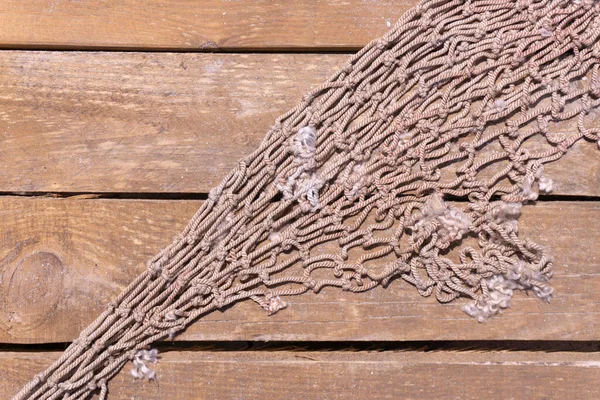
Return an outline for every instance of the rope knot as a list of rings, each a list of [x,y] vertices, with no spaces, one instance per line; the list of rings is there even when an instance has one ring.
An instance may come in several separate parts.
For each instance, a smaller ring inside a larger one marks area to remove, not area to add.
[[[384,38],[379,38],[375,43],[375,47],[379,50],[385,50],[389,45],[389,41]]]
[[[313,280],[307,280],[303,282],[303,286],[304,286],[309,289],[314,289],[316,285],[316,282]]]
[[[152,277],[155,278],[159,276],[162,272],[162,268],[161,264],[157,261],[155,262],[149,262],[147,266],[149,272]]]
[[[344,82],[344,87],[349,90],[354,90],[358,84],[358,80],[356,78],[352,77],[351,78],[347,78]]]
[[[580,4],[587,12],[589,10],[594,6],[595,2],[594,0],[582,0]]]
[[[397,64],[397,60],[395,55],[394,52],[390,51],[385,51],[382,56],[383,63],[387,69]]]
[[[263,270],[258,273],[258,277],[264,282],[267,281],[269,281],[270,277],[268,271],[264,270]]]
[[[205,281],[198,281],[193,285],[196,290],[197,294],[202,295],[207,295],[211,293],[212,291],[212,285]]]
[[[123,307],[121,307],[116,309],[117,314],[121,316],[123,318],[125,318],[129,316],[131,311],[131,308]]]
[[[206,253],[208,253],[210,249],[210,242],[203,240],[199,245],[201,250]]]
[[[80,336],[80,337],[74,340],[73,343],[79,346],[80,348],[85,349],[89,347],[91,343],[91,341],[88,336]]]
[[[355,102],[362,106],[363,105],[369,100],[369,94],[363,89],[356,89],[352,98],[354,102]]]
[[[420,23],[422,27],[426,29],[431,27],[434,26],[434,22],[432,18],[431,17],[431,12],[428,11],[424,11],[421,15]]]
[[[385,107],[378,107],[379,115],[380,113],[380,118],[384,121],[389,122],[393,118],[394,112],[393,108],[389,106]]]
[[[309,103],[313,101],[314,99],[315,98],[313,93],[307,93],[302,96],[302,102],[307,103]]]
[[[383,99],[383,94],[380,92],[376,92],[372,97],[372,101],[376,103],[381,103],[381,102]]]
[[[531,5],[532,1],[533,0],[518,0],[515,5],[515,7],[519,12],[523,12],[529,9]]]
[[[136,322],[140,323],[144,320],[145,316],[145,313],[142,311],[138,309],[136,309],[133,314],[133,316]]]
[[[502,32],[499,31],[496,35],[492,44],[492,52],[494,55],[498,55],[503,50],[504,46]]]
[[[471,0],[467,0],[464,5],[463,7],[462,14],[465,17],[469,17],[473,15],[474,13],[474,8],[472,4]]]
[[[103,351],[105,347],[105,345],[104,343],[100,341],[96,341],[91,347],[92,351],[96,354],[97,354]]]
[[[208,200],[214,202],[214,203],[218,202],[219,199],[221,194],[218,188],[214,188],[210,190],[208,196]]]
[[[342,286],[341,286],[343,291],[350,291],[350,290],[352,286],[351,281],[347,279],[342,279]]]
[[[225,304],[225,299],[223,295],[219,293],[219,294],[214,297],[214,302],[217,309],[221,309]]]
[[[176,275],[172,272],[167,270],[164,270],[160,277],[165,281],[165,282],[170,283],[174,280],[175,276]]]
[[[43,373],[39,373],[35,375],[32,380],[32,383],[37,386],[38,385],[43,382],[44,382],[45,378],[45,376]]]

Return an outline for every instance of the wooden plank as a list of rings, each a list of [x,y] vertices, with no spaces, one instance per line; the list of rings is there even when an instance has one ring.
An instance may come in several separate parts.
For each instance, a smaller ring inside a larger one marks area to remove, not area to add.
[[[241,159],[256,148],[277,116],[292,106],[311,85],[320,83],[346,59],[346,55],[221,55],[207,54],[2,52],[0,58],[0,132],[3,144],[0,148],[0,160],[9,160],[0,178],[0,191],[133,192],[206,192],[216,185]]]
[[[171,238],[183,228],[199,206],[199,202],[176,201],[172,202],[144,201],[52,200],[36,198],[18,198],[2,197],[0,211],[2,223],[0,238],[0,293],[0,337],[7,342],[46,342],[70,340],[75,332],[83,328],[118,292],[122,291],[141,270],[140,263],[171,242]]]
[[[599,353],[487,352],[322,352],[182,352],[164,352],[155,367],[158,377],[157,381],[143,382],[132,379],[129,364],[109,383],[109,396],[110,400],[139,398],[150,399],[307,399],[421,399],[444,398],[477,399],[508,398],[597,399],[600,395],[600,389],[596,383],[600,377]],[[59,356],[54,353],[0,352],[0,396],[9,398],[36,373]]]
[[[206,192],[219,183],[238,161],[257,147],[275,118],[297,103],[302,94],[323,81],[346,61],[348,55],[282,54],[220,54],[102,53],[5,51],[0,54],[0,159],[4,168],[0,178],[0,192],[120,192],[191,193]],[[554,194],[600,196],[600,159],[595,143],[580,143],[557,163],[549,166],[546,173],[555,180]],[[564,131],[577,129],[573,121],[555,128]]]
[[[477,323],[460,310],[464,300],[441,306],[434,298],[421,298],[412,286],[400,280],[394,282],[386,289],[379,288],[362,294],[354,294],[328,288],[317,294],[310,293],[286,299],[291,306],[270,317],[253,302],[240,303],[224,311],[207,315],[180,336],[181,340],[323,341],[456,340],[600,340],[600,250],[597,245],[600,235],[600,202],[543,202],[525,208],[520,223],[521,234],[549,247],[555,258],[555,273],[552,283],[557,293],[550,306],[521,293],[515,296],[512,309],[484,324]],[[196,201],[80,200],[66,199],[19,198],[3,196],[0,202],[0,343],[38,343],[71,341],[144,267],[145,262],[183,228],[200,204]]]
[[[158,0],[120,0],[108,2],[97,0],[82,2],[55,0],[35,0],[29,1],[7,0],[0,3],[0,47],[9,48],[143,49],[162,50],[223,50],[232,51],[265,49],[272,50],[339,50],[359,49],[369,41],[384,34],[416,0],[366,2],[358,0],[339,1],[335,0],[287,0],[275,2],[264,0],[245,2]]]

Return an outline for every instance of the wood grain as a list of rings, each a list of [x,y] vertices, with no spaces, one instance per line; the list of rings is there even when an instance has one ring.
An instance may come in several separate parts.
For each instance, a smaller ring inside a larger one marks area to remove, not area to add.
[[[0,53],[0,155],[4,169],[0,177],[0,192],[187,193],[207,193],[236,165],[237,161],[255,149],[276,117],[294,106],[310,87],[317,86],[346,61],[348,55],[286,54],[191,54],[123,53],[35,52],[8,51]],[[554,194],[600,196],[600,158],[595,143],[580,143],[558,162],[547,167],[547,174],[554,179]],[[573,121],[551,129],[566,131],[577,129]]]
[[[596,383],[600,377],[599,353],[487,352],[386,352],[382,353],[362,352],[208,352],[173,352],[164,352],[156,366],[158,380],[144,383],[133,379],[128,365],[109,384],[109,396],[111,400],[140,398],[149,399],[266,399],[434,399],[438,398],[461,399],[597,399],[600,395],[600,389]],[[20,353],[0,352],[0,397],[9,398],[36,373],[59,356],[55,353]]]
[[[289,0],[279,1],[259,0],[240,2],[177,0],[117,0],[108,2],[100,0],[85,1],[41,0],[24,1],[8,0],[0,2],[0,46],[6,48],[41,48],[179,50],[199,51],[204,50],[251,51],[260,50],[352,50],[361,48],[369,41],[384,34],[416,0],[388,1]]]
[[[289,298],[290,307],[269,317],[253,302],[240,303],[226,310],[208,315],[190,327],[179,339],[184,340],[330,341],[449,340],[600,340],[600,250],[597,245],[600,238],[600,202],[542,202],[534,206],[526,207],[520,221],[520,234],[549,247],[555,259],[555,275],[552,282],[557,294],[550,305],[521,293],[516,295],[512,309],[484,324],[478,324],[460,310],[464,300],[441,306],[434,298],[421,298],[412,286],[402,281],[395,281],[386,289],[379,288],[362,294],[354,294],[326,288],[321,293]],[[101,200],[22,198],[0,196],[0,343],[41,343],[70,341],[142,270],[144,263],[182,229],[200,205],[199,201]],[[55,257],[61,262],[30,275],[32,267],[23,267],[32,255],[41,253],[53,261]],[[55,292],[38,299],[43,288]],[[52,275],[57,271],[63,276],[59,279]]]
[[[0,194],[78,193],[176,194],[207,193],[244,156],[256,148],[276,117],[299,102],[300,96],[326,79],[346,61],[349,54],[316,54],[320,51],[355,51],[387,31],[415,1],[327,0],[268,1],[122,0],[109,1],[7,0],[0,2],[0,49],[183,51],[187,53],[42,51],[0,51],[0,161]],[[600,353],[465,351],[416,352],[290,351],[205,351],[192,346],[188,351],[166,350],[156,366],[159,382],[133,381],[127,366],[110,384],[110,399],[265,399],[337,398],[341,399],[520,398],[600,398]],[[7,398],[60,355],[54,352],[7,351],[11,344],[70,342],[143,268],[145,261],[177,235],[200,205],[201,201],[101,200],[85,194],[62,199],[0,196],[0,343],[0,398]],[[461,312],[462,301],[442,306],[432,298],[421,298],[413,287],[402,281],[359,295],[331,289],[287,299],[290,307],[270,317],[251,301],[204,317],[176,339],[182,341],[327,341],[558,340],[567,348],[578,340],[600,341],[600,223],[600,202],[559,201],[526,207],[520,222],[520,234],[548,246],[555,257],[554,300],[549,306],[519,292],[510,310],[482,325]],[[579,143],[559,162],[546,167],[558,196],[600,196],[600,161],[596,144]],[[577,129],[572,122],[550,127],[557,132]],[[600,124],[598,110],[592,110],[593,123]],[[309,54],[273,53],[282,50]]]

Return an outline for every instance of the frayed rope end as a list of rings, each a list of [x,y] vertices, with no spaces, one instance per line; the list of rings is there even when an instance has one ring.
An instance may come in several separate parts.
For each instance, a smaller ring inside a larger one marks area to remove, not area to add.
[[[491,316],[495,315],[505,309],[510,307],[512,298],[515,290],[531,290],[540,299],[549,303],[553,293],[553,289],[548,283],[548,277],[541,272],[525,267],[525,262],[520,262],[517,266],[503,275],[495,275],[485,281],[488,290],[486,295],[464,306],[462,310],[467,314],[481,322],[487,321]]]
[[[152,349],[150,350],[141,350],[137,352],[133,358],[133,364],[134,366],[131,371],[131,375],[136,379],[149,380],[156,380],[156,372],[151,368],[146,365],[146,362],[151,362],[155,364],[158,360],[158,349]]]

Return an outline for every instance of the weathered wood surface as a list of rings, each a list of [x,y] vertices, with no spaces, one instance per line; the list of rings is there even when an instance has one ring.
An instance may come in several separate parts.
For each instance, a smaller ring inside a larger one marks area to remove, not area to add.
[[[207,193],[244,156],[255,149],[276,117],[297,103],[301,95],[336,71],[350,56],[346,54],[197,54],[203,51],[308,51],[355,50],[384,33],[416,1],[306,0],[275,2],[264,0],[242,2],[157,0],[77,1],[52,0],[0,1],[0,49],[60,49],[181,50],[195,53],[139,53],[0,51],[0,193],[161,193],[166,194]],[[555,298],[550,306],[519,293],[510,310],[482,325],[460,312],[463,301],[441,306],[433,298],[422,299],[410,284],[398,280],[388,287],[357,295],[330,289],[289,299],[290,307],[270,317],[251,301],[204,317],[176,339],[183,341],[315,341],[560,340],[569,348],[581,340],[600,341],[600,223],[600,202],[574,202],[560,201],[526,207],[520,222],[520,233],[548,246],[555,257]],[[111,399],[232,399],[379,398],[383,399],[476,398],[599,398],[600,353],[488,352],[430,352],[200,351],[194,348],[187,351],[166,351],[157,366],[159,382],[141,383],[132,379],[127,366],[111,384]],[[0,195],[0,343],[45,343],[71,341],[142,269],[146,260],[178,234],[200,205],[200,201],[105,200],[80,198],[56,199]],[[600,196],[600,155],[595,144],[580,143],[559,162],[545,168],[559,196]],[[59,356],[58,352],[0,351],[0,398],[7,398]],[[575,130],[573,123],[550,128],[555,131]]]
[[[58,0],[5,0],[0,3],[0,48],[78,48],[181,50],[195,51],[208,50],[325,50],[357,50],[371,40],[384,34],[416,0],[389,1],[335,0],[287,0],[275,2],[266,0],[224,2],[216,0],[197,1],[165,0],[68,1]]]
[[[159,380],[144,383],[134,380],[129,373],[131,366],[126,366],[109,385],[109,399],[220,399],[404,399],[435,399],[440,398],[465,399],[600,399],[600,387],[596,384],[600,378],[600,353],[486,352],[365,352],[222,352],[165,352],[155,367]],[[9,398],[32,376],[59,356],[55,353],[20,353],[0,352],[0,397]]]
[[[270,317],[253,302],[240,303],[222,313],[217,312],[204,317],[178,338],[185,340],[343,341],[406,340],[600,340],[600,226],[596,222],[600,217],[600,202],[541,202],[534,206],[526,207],[520,221],[520,233],[549,247],[555,258],[555,274],[552,280],[557,294],[550,305],[520,293],[515,297],[512,309],[484,324],[479,324],[461,311],[462,301],[441,306],[434,298],[421,298],[412,286],[400,280],[387,287],[356,295],[327,287],[321,293],[289,298],[290,307]],[[5,196],[0,198],[0,343],[39,343],[71,341],[144,267],[144,263],[181,230],[201,204],[197,201],[102,200],[26,198]]]
[[[244,157],[257,147],[276,117],[294,106],[305,92],[321,83],[347,60],[348,55],[296,54],[192,54],[124,53],[36,52],[6,51],[0,53],[0,158],[4,169],[0,177],[0,192],[115,192],[196,193],[210,190]],[[581,142],[558,162],[547,167],[547,174],[554,179],[554,195],[600,195],[600,154],[595,144]],[[574,120],[553,128],[562,131],[577,130]]]

